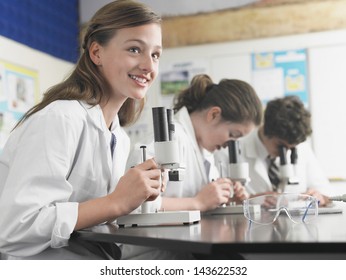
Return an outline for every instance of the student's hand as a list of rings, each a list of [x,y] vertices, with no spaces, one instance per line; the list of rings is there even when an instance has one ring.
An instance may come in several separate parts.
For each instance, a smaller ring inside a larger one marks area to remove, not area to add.
[[[168,180],[168,174],[167,170],[161,169],[161,184],[160,191],[163,192],[167,189],[166,188]]]
[[[315,189],[311,188],[309,188],[305,194],[310,195],[316,198],[319,202],[319,206],[325,206],[331,202],[329,198],[321,193]]]
[[[117,210],[116,212],[122,214],[120,215],[125,215],[130,213],[145,201],[154,200],[160,194],[161,184],[162,186],[161,177],[161,171],[156,163],[153,159],[148,159],[148,160],[128,170],[125,175],[121,177],[113,193],[110,194],[109,197],[114,206]]]
[[[266,192],[258,193],[250,195],[250,198],[252,198],[260,196],[268,196],[263,202],[262,204],[263,206],[268,208],[272,207],[276,207],[275,206],[277,202],[277,199],[276,194],[277,196],[278,192],[273,191],[270,191]]]
[[[242,182],[235,182],[233,186],[233,189],[234,193],[233,198],[229,199],[231,200],[229,201],[236,202],[236,204],[241,204],[244,200],[249,198],[250,196],[248,192],[247,192],[245,188],[241,183]]]
[[[202,190],[195,196],[197,203],[199,211],[206,211],[217,207],[223,204],[228,202],[228,201],[232,186],[232,181],[227,178],[221,178],[204,186]]]

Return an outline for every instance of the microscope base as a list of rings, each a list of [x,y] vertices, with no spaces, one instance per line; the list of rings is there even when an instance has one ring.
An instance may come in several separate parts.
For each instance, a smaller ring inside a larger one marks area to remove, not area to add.
[[[216,215],[229,214],[242,214],[244,213],[243,209],[243,205],[228,205],[224,206],[220,206],[212,210],[210,210],[203,213],[206,215]],[[260,206],[258,205],[253,205],[252,207],[251,205],[250,211],[252,211],[256,214],[260,213]]]
[[[200,211],[169,211],[165,212],[146,213],[140,214],[131,214],[117,218],[117,223],[119,227],[132,226],[142,226],[165,225],[187,225],[194,224],[199,222],[201,218]]]

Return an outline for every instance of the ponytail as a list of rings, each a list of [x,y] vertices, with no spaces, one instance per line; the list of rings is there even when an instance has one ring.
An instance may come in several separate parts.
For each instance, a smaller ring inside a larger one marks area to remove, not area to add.
[[[196,75],[192,80],[189,87],[181,92],[174,100],[174,108],[173,106],[174,112],[179,111],[182,107],[186,107],[189,113],[191,113],[199,109],[199,103],[201,103],[205,96],[207,91],[214,85],[212,80],[209,76],[205,74]]]
[[[235,123],[251,122],[258,126],[262,120],[262,105],[260,100],[252,86],[244,81],[233,79],[222,79],[219,84],[214,84],[212,80],[208,75],[202,74],[194,77],[191,82],[190,86],[179,94],[174,101],[174,111],[176,112],[185,106],[190,113],[204,110],[214,106],[221,108],[223,120]]]

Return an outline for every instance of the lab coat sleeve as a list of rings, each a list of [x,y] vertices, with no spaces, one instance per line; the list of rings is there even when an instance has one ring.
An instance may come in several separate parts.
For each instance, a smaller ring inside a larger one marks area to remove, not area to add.
[[[306,160],[306,187],[309,188],[313,188],[319,191],[324,194],[329,194],[330,192],[330,183],[327,177],[323,171],[321,166],[311,147],[306,143],[304,143],[305,154]]]
[[[16,140],[16,146],[12,148],[13,155],[8,165],[8,175],[0,201],[0,245],[1,251],[14,256],[29,256],[37,254],[49,247],[55,248],[67,246],[70,235],[73,231],[78,217],[78,203],[68,201],[74,189],[66,179],[72,167],[75,154],[77,150],[82,128],[82,122],[78,123],[61,113],[43,114],[39,112],[34,115],[24,122],[24,124],[15,131],[13,136]]]

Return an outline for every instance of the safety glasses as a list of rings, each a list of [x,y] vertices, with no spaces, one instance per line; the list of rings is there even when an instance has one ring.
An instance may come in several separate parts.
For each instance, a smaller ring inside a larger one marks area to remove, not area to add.
[[[295,223],[305,223],[314,220],[318,215],[318,202],[316,198],[308,195],[300,194],[274,194],[270,195],[264,195],[248,199],[243,201],[244,215],[245,217],[252,222],[265,225],[274,223],[281,213],[286,213],[289,218]]]

